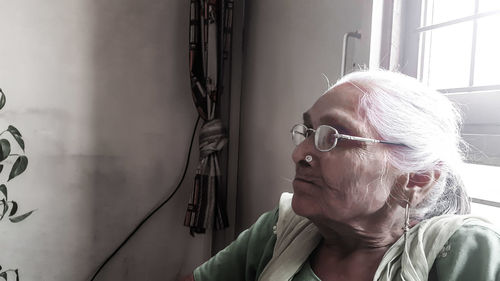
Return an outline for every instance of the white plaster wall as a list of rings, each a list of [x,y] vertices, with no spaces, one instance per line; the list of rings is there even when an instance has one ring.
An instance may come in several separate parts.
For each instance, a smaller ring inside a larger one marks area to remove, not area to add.
[[[7,93],[7,105],[0,113],[0,130],[10,124],[16,125],[24,135],[29,163],[27,171],[9,184],[9,197],[19,202],[22,211],[36,209],[35,213],[23,223],[11,224],[4,219],[0,224],[0,264],[5,268],[19,268],[22,281],[49,281],[88,280],[96,268],[126,236],[152,207],[171,192],[180,178],[196,116],[190,93],[188,71],[188,33],[189,1],[79,0],[19,1],[0,1],[0,87]],[[174,280],[190,271],[210,255],[210,235],[191,237],[182,223],[192,185],[192,171],[180,191],[122,250],[108,265],[97,280]],[[190,171],[194,170],[197,153],[195,148]]]
[[[328,76],[333,84],[340,76],[343,37],[346,32],[358,30],[362,33],[362,40],[351,39],[349,47],[347,66],[354,64],[369,64],[370,27],[371,23],[371,0],[340,1],[328,0],[307,1],[303,0],[253,0],[246,3],[246,20],[244,40],[243,79],[241,102],[240,142],[237,205],[237,233],[253,223],[260,214],[275,207],[282,191],[292,191],[291,182],[294,176],[294,167],[291,157],[293,146],[290,139],[289,131],[293,124],[300,122],[302,115],[323,92],[327,87],[322,73]]]

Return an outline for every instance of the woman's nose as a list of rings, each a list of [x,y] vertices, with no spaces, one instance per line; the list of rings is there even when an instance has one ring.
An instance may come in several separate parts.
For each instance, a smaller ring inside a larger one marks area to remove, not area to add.
[[[314,135],[307,137],[303,142],[296,146],[292,153],[292,159],[296,165],[297,164],[298,164],[302,161],[307,161],[310,165],[311,159],[305,159],[311,157],[314,159],[316,156],[317,152],[318,152],[314,146]]]

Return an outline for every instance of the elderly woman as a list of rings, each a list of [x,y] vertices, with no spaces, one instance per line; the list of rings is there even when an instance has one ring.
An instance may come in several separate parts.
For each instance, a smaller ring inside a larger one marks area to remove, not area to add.
[[[295,148],[292,155],[296,168],[292,194],[282,194],[278,209],[262,215],[254,225],[239,235],[237,240],[194,271],[194,280],[294,280],[500,280],[500,234],[483,220],[469,215],[470,204],[457,170],[462,160],[460,149],[462,143],[459,133],[460,115],[450,101],[440,93],[427,88],[411,77],[387,71],[361,71],[345,76],[319,98],[311,108],[303,114],[303,124],[294,125],[291,132]]]

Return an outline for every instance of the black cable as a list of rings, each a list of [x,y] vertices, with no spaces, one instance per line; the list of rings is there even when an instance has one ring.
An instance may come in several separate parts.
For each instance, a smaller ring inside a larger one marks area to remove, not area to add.
[[[198,124],[200,120],[200,116],[198,116],[192,135],[186,162],[182,177],[180,181],[174,190],[166,200],[165,200],[158,206],[151,211],[149,213],[135,228],[126,238],[104,262],[103,262],[89,281],[93,281],[104,267],[119,251],[129,240],[143,225],[146,221],[167,203],[175,194],[179,189],[184,179],[187,172],[188,167],[193,144],[196,131],[198,127]]]

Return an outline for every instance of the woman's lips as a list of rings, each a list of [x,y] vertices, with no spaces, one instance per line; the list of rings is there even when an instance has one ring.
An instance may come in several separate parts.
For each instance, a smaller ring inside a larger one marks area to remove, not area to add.
[[[295,180],[298,181],[309,183],[314,183],[310,180],[298,177],[295,177]]]
[[[305,177],[296,176],[293,182],[295,185],[295,183],[299,184],[304,183],[311,185],[318,186],[316,183],[314,179],[304,178]]]

